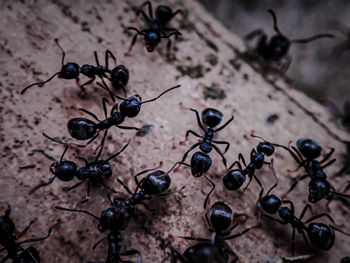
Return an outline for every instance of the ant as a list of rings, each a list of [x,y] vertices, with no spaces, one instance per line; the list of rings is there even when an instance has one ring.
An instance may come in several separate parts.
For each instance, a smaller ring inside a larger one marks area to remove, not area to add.
[[[137,263],[141,263],[142,261],[141,253],[137,250],[133,249],[126,251],[122,251],[122,244],[123,238],[120,232],[126,229],[130,221],[131,217],[130,209],[122,207],[110,207],[102,211],[101,216],[99,217],[90,212],[86,210],[63,208],[65,207],[56,206],[55,208],[59,210],[67,211],[72,212],[78,212],[87,214],[96,219],[99,220],[98,229],[101,233],[105,232],[107,230],[111,231],[107,234],[108,250],[107,258],[105,263],[130,263],[130,261],[126,261],[122,260],[121,256],[129,256],[137,254],[138,256]],[[104,237],[95,243],[92,249],[95,249],[99,243],[103,241],[107,237]]]
[[[150,1],[147,1],[141,5],[137,12],[136,19],[141,13],[146,21],[148,28],[140,31],[140,30],[134,27],[128,27],[127,30],[132,30],[137,32],[134,36],[130,45],[128,51],[125,55],[127,56],[130,55],[132,48],[136,41],[138,35],[143,36],[145,45],[148,52],[153,52],[160,43],[162,38],[168,38],[167,49],[167,54],[169,54],[171,43],[170,37],[174,35],[177,36],[182,35],[177,29],[173,28],[168,28],[167,25],[179,12],[184,16],[184,11],[180,10],[173,12],[171,8],[167,6],[163,5],[159,5],[155,10],[155,18],[154,18],[152,9],[152,5]],[[148,7],[149,16],[141,9],[145,6],[149,6]],[[172,31],[170,34],[166,34],[166,31]]]
[[[271,163],[264,161],[265,155],[270,156],[274,154],[275,148],[275,144],[265,141],[262,137],[254,135],[252,131],[251,136],[259,138],[263,140],[263,142],[261,142],[257,145],[256,150],[253,148],[250,154],[250,162],[247,166],[242,153],[239,153],[238,158],[239,161],[236,161],[227,169],[229,170],[223,178],[223,181],[225,188],[231,191],[234,191],[238,189],[242,186],[246,179],[246,174],[250,178],[248,183],[243,192],[247,189],[253,178],[254,178],[260,186],[262,186],[260,181],[255,175],[255,170],[262,168],[264,164],[271,164]],[[237,163],[239,169],[235,169],[231,170]],[[239,160],[240,162],[240,159],[245,167],[243,170]]]
[[[68,144],[67,143],[59,161],[57,161],[50,166],[50,172],[54,175],[47,183],[43,183],[36,186],[29,191],[29,194],[33,194],[37,190],[42,187],[51,184],[55,180],[56,176],[59,180],[67,182],[73,180],[75,176],[80,182],[69,188],[68,187],[68,191],[74,189],[82,184],[86,181],[88,182],[86,198],[80,203],[84,203],[90,200],[90,187],[91,183],[99,183],[105,188],[113,192],[115,192],[114,190],[106,186],[103,181],[104,178],[110,178],[112,175],[112,167],[109,162],[123,152],[129,144],[129,142],[119,151],[109,157],[105,160],[99,160],[102,152],[107,134],[106,131],[101,142],[100,149],[93,162],[89,162],[84,158],[79,156],[79,159],[84,160],[85,166],[78,168],[76,163],[72,161],[66,160],[62,160],[68,148]],[[50,137],[44,133],[43,134],[46,138],[52,141],[63,144],[62,142]]]
[[[269,9],[268,11],[271,15],[273,19],[274,25],[274,29],[277,34],[271,37],[268,43],[267,35],[262,29],[258,29],[253,31],[245,36],[245,40],[249,41],[250,40],[258,36],[257,46],[255,48],[255,52],[260,56],[267,62],[275,62],[280,63],[281,68],[280,69],[283,73],[288,69],[291,62],[291,58],[288,54],[289,49],[292,44],[304,44],[322,38],[332,38],[335,36],[331,34],[320,34],[304,39],[299,39],[289,40],[286,36],[282,34],[278,27],[277,23],[277,19],[275,14],[273,10]]]
[[[322,217],[326,217],[333,223],[335,222],[329,214],[325,213],[314,216],[303,222],[302,220],[307,210],[312,208],[310,204],[306,204],[299,217],[294,216],[294,206],[292,201],[288,200],[282,200],[275,195],[270,193],[278,184],[276,175],[273,166],[271,165],[272,172],[277,182],[270,188],[265,196],[263,196],[264,188],[261,189],[259,196],[258,207],[260,207],[266,212],[263,216],[271,220],[276,221],[282,225],[289,224],[293,227],[292,236],[292,244],[291,242],[292,253],[294,256],[295,236],[295,230],[302,234],[305,241],[308,244],[305,233],[306,232],[309,239],[314,246],[322,250],[328,250],[332,248],[335,240],[335,235],[333,229],[348,235],[350,235],[332,225],[327,225],[323,223],[311,222]],[[277,213],[281,219],[274,218],[268,214],[275,214]],[[291,207],[282,206],[282,204],[289,204]]]
[[[304,167],[307,173],[299,178],[297,178],[290,188],[283,196],[284,197],[286,196],[294,189],[298,182],[308,177],[311,179],[308,186],[309,188],[309,194],[308,199],[311,203],[315,203],[321,200],[330,196],[330,194],[334,195],[338,195],[345,198],[350,198],[350,195],[342,194],[330,189],[334,189],[327,180],[327,176],[323,170],[325,168],[334,163],[336,159],[329,160],[334,151],[334,148],[331,148],[330,152],[320,161],[316,160],[316,158],[320,157],[322,152],[322,148],[318,142],[312,139],[308,138],[302,138],[297,141],[297,149],[295,146],[291,146],[292,150],[287,147],[281,146],[288,151],[299,165],[294,171],[297,171],[300,167]],[[304,160],[303,155],[305,158]]]
[[[116,126],[121,129],[130,129],[141,130],[135,127],[121,126],[125,119],[127,117],[131,118],[136,117],[141,109],[142,104],[152,102],[156,100],[166,93],[172,90],[180,87],[181,85],[174,86],[161,93],[161,94],[154,98],[146,101],[142,101],[142,98],[137,94],[127,98],[124,98],[114,95],[103,80],[103,86],[101,83],[97,83],[99,86],[108,91],[111,97],[114,104],[111,109],[109,118],[107,115],[107,107],[106,105],[107,99],[103,97],[102,100],[105,118],[103,121],[99,120],[95,114],[83,108],[79,108],[79,110],[89,115],[95,119],[97,123],[91,120],[84,118],[79,117],[70,119],[67,124],[68,131],[70,135],[74,138],[78,140],[85,140],[90,139],[86,144],[82,145],[76,144],[76,146],[81,147],[85,147],[94,141],[98,136],[100,131],[104,130],[108,131],[112,126]],[[118,103],[116,103],[114,96],[123,101],[119,104],[119,111],[117,111],[118,107]]]
[[[66,64],[64,62],[65,56],[65,52],[59,43],[57,38],[55,38],[55,42],[58,47],[62,52],[61,70],[50,77],[48,80],[40,82],[34,83],[24,88],[21,92],[22,95],[30,88],[33,86],[42,85],[52,80],[56,75],[60,78],[67,79],[75,79],[78,85],[84,94],[86,93],[84,87],[85,86],[90,84],[95,81],[97,75],[99,78],[105,77],[111,81],[113,86],[117,89],[122,89],[125,93],[125,87],[128,81],[129,77],[129,72],[127,68],[123,65],[118,65],[112,70],[108,69],[109,62],[109,57],[111,57],[116,65],[116,58],[110,50],[106,50],[105,55],[105,67],[101,66],[96,51],[94,51],[95,60],[97,66],[89,65],[85,64],[81,67],[77,64],[73,62],[70,62]],[[82,74],[91,79],[80,86],[79,79],[79,74]],[[110,73],[111,77],[107,77],[106,73]]]
[[[199,241],[201,242],[186,249],[183,255],[173,247],[172,250],[173,257],[172,262],[177,263],[176,257],[178,257],[182,263],[209,263],[213,262],[222,263],[227,263],[231,255],[235,258],[231,262],[237,262],[238,257],[224,241],[234,239],[243,235],[248,232],[251,228],[246,229],[237,234],[231,235],[232,230],[238,226],[238,223],[229,228],[231,224],[233,216],[232,210],[228,205],[223,202],[216,202],[211,207],[209,213],[205,215],[205,218],[209,227],[209,231],[213,233],[210,239],[177,236],[180,238],[191,240]]]
[[[212,185],[212,188],[208,194],[205,200],[204,204],[204,208],[206,208],[207,201],[210,195],[214,191],[215,185],[205,174],[209,169],[212,162],[211,158],[208,154],[213,148],[222,158],[223,162],[226,168],[226,160],[223,153],[221,151],[215,144],[225,144],[226,146],[224,153],[229,149],[230,144],[225,141],[217,141],[213,140],[214,134],[219,131],[225,128],[234,118],[233,116],[224,124],[220,127],[216,129],[213,129],[222,122],[223,114],[217,110],[212,108],[208,108],[204,109],[201,115],[201,120],[197,110],[190,108],[189,110],[195,112],[198,124],[200,128],[204,131],[204,135],[202,136],[191,130],[188,130],[184,141],[180,142],[181,145],[188,139],[188,135],[191,134],[197,137],[202,139],[202,141],[197,143],[190,147],[188,151],[184,155],[182,159],[179,163],[187,166],[191,168],[192,175],[195,177],[200,177],[203,175],[208,182]],[[199,146],[200,151],[196,152],[192,155],[191,161],[191,165],[184,163],[185,160],[190,151],[194,149]],[[206,126],[206,129],[203,127],[202,122]]]
[[[33,221],[30,222],[18,236],[14,235],[15,230],[15,226],[14,222],[10,219],[11,208],[9,205],[5,212],[5,215],[0,217],[0,243],[3,247],[0,252],[7,250],[7,255],[1,261],[1,263],[5,263],[8,259],[12,259],[14,263],[18,262],[25,263],[36,263],[40,262],[40,257],[38,252],[32,245],[25,250],[21,245],[21,244],[41,241],[47,239],[51,235],[52,229],[51,227],[46,237],[31,238],[23,241],[15,242],[22,237],[30,228],[33,223]]]

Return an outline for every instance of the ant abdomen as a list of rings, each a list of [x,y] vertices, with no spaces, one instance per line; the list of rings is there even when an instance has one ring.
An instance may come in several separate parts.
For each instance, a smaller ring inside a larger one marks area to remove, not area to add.
[[[92,138],[97,132],[97,127],[96,123],[88,119],[84,118],[73,118],[68,121],[68,122],[67,126],[69,134],[74,138],[78,140],[86,140]]]
[[[268,195],[263,197],[260,203],[262,207],[267,213],[274,214],[277,212],[282,203],[282,201],[276,196],[272,194],[273,195]]]
[[[332,248],[333,245],[335,240],[335,236],[334,232],[328,225],[321,223],[310,223],[308,227],[308,229],[307,233],[309,238],[313,245],[320,249],[324,250],[328,250]]]
[[[117,65],[111,72],[111,78],[112,86],[116,89],[124,89],[128,82],[129,78],[129,72],[128,68],[123,65]]]
[[[246,176],[243,174],[241,169],[233,169],[235,170],[230,170],[223,178],[223,182],[226,189],[232,191],[234,191],[240,188],[244,183],[246,179]]]

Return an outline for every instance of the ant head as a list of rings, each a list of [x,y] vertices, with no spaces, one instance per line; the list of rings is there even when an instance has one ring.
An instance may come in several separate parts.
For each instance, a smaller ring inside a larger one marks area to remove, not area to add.
[[[329,195],[331,188],[331,187],[328,181],[323,179],[311,179],[308,186],[309,188],[309,194],[308,199],[311,203],[315,203],[323,199]]]
[[[241,169],[233,169],[235,170],[231,170],[223,177],[223,181],[225,188],[231,191],[234,191],[238,189],[242,186],[246,179],[246,176],[243,174]]]
[[[207,172],[211,165],[212,161],[210,156],[202,152],[198,152],[194,153],[191,159],[191,167],[192,175],[196,177],[200,177],[201,176],[206,172]]]
[[[5,215],[0,217],[0,236],[3,237],[12,235],[15,230],[15,226],[13,221],[11,220],[9,216],[9,212],[7,212],[7,211],[11,211],[9,210],[8,209],[5,214]]]
[[[123,65],[118,65],[113,69],[111,73],[112,85],[115,89],[120,89],[124,88],[127,84],[129,79],[129,72],[128,68]]]
[[[328,225],[321,223],[310,223],[308,227],[307,232],[309,238],[313,245],[322,250],[327,250],[331,249],[334,243],[335,239],[335,235],[333,230]]]
[[[160,44],[161,38],[160,32],[156,31],[147,31],[144,35],[144,41],[146,48],[148,52],[153,52],[156,47]]]
[[[223,116],[223,114],[219,111],[215,109],[211,108],[204,109],[201,115],[202,122],[209,127],[213,128],[221,123]]]
[[[140,96],[136,95],[135,95],[123,100],[120,104],[119,109],[122,114],[130,118],[137,116],[141,108],[141,102],[142,100]]]
[[[75,162],[64,160],[66,161],[61,161],[53,163],[50,167],[50,171],[59,179],[62,181],[70,181],[76,176],[77,172],[77,166]]]
[[[263,153],[268,156],[271,156],[274,152],[275,148],[271,143],[267,142],[260,142],[257,146],[257,150],[259,153]]]
[[[120,205],[116,207],[111,207],[101,212],[99,228],[102,233],[106,230],[115,231],[125,230],[127,227],[129,223],[132,216],[128,207],[125,207]]]
[[[141,187],[145,192],[146,194],[151,195],[155,195],[160,194],[164,192],[170,187],[171,181],[171,180],[169,175],[161,176],[166,173],[165,172],[160,170],[157,170],[147,175],[146,179],[141,183]]]
[[[76,139],[81,140],[86,140],[91,138],[96,134],[97,130],[96,123],[88,119],[84,118],[73,118],[68,121],[67,126],[68,131],[71,136]]]
[[[76,79],[79,75],[79,65],[75,63],[68,63],[64,65],[63,65],[60,72],[59,72],[58,76],[59,78],[68,79]]]
[[[156,16],[156,20],[157,20],[159,24],[165,25],[166,24],[171,20],[173,16],[172,9],[168,6],[162,5],[158,5],[155,11]]]
[[[281,206],[282,202],[278,197],[272,194],[273,195],[268,195],[263,197],[260,201],[260,203],[262,207],[267,213],[274,214],[277,212],[279,207]]]
[[[19,254],[18,259],[17,259],[13,262],[40,262],[40,257],[38,251],[32,246],[29,247]]]
[[[228,205],[223,202],[215,202],[211,207],[209,212],[209,216],[212,227],[213,227],[215,232],[219,232],[223,231],[228,228],[231,223],[233,215],[232,210]]]
[[[317,158],[321,155],[322,149],[318,142],[315,141],[315,140],[308,138],[302,138],[297,141],[297,147],[301,154],[308,159],[313,159]]]
[[[269,45],[269,53],[272,59],[273,58],[280,58],[286,56],[288,52],[290,46],[290,42],[288,38],[283,35],[275,35],[271,37]]]
[[[104,177],[108,178],[112,176],[112,165],[111,167],[110,163],[106,162],[101,160],[102,161],[98,161],[97,164],[98,168],[103,175]]]

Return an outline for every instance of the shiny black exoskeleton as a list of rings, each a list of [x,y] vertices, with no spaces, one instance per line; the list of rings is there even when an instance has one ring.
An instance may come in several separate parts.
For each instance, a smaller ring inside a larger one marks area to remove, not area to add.
[[[141,31],[134,27],[128,27],[128,30],[132,30],[137,32],[134,36],[131,43],[126,55],[130,55],[132,48],[136,41],[138,35],[144,36],[144,43],[148,52],[153,52],[160,43],[162,38],[168,38],[174,35],[177,36],[182,34],[176,29],[167,27],[167,24],[172,20],[174,16],[180,13],[184,14],[182,10],[177,10],[174,13],[170,7],[162,5],[158,6],[155,11],[155,19],[153,15],[152,5],[150,1],[146,1],[137,11],[137,18],[141,13],[147,24],[147,29],[141,30]],[[144,6],[148,6],[149,15],[146,14],[142,9]],[[169,53],[171,41],[169,38],[167,46],[167,55]],[[166,32],[172,32],[168,34]]]
[[[291,146],[292,150],[287,147],[282,148],[287,149],[299,165],[297,171],[300,167],[304,167],[307,173],[299,178],[292,184],[290,188],[283,196],[283,197],[293,190],[297,183],[306,178],[310,176],[309,186],[308,184],[309,191],[308,201],[315,203],[332,195],[338,195],[345,198],[350,198],[350,196],[345,194],[337,193],[328,181],[327,176],[323,169],[330,165],[336,161],[336,159],[329,160],[334,151],[333,147],[330,152],[320,161],[316,160],[317,158],[321,156],[322,148],[319,143],[312,139],[308,138],[302,138],[297,141],[297,147]]]
[[[134,249],[122,252],[122,240],[123,242],[122,234],[119,232],[126,229],[132,217],[133,210],[128,207],[110,207],[102,211],[101,216],[99,217],[90,212],[86,210],[63,208],[65,207],[56,206],[56,209],[66,211],[83,213],[87,214],[96,219],[99,220],[98,229],[102,233],[109,230],[109,234],[107,235],[108,249],[107,257],[105,263],[120,263],[131,262],[122,260],[121,256],[129,256],[137,254],[138,256],[137,263],[142,263],[141,253]],[[95,243],[94,248],[102,241],[107,237],[105,237]],[[97,263],[99,262],[93,261],[88,261],[91,263]]]
[[[239,161],[236,161],[229,167],[227,174],[223,177],[223,181],[225,188],[231,191],[234,191],[240,188],[244,183],[246,179],[247,174],[249,178],[249,182],[245,188],[246,190],[254,177],[260,186],[261,184],[260,180],[255,176],[255,171],[262,168],[264,164],[271,164],[265,161],[265,156],[272,156],[275,150],[274,144],[266,141],[259,143],[256,148],[256,150],[253,148],[250,155],[250,162],[247,166],[243,155],[240,153],[238,156],[238,160],[241,160],[245,167],[243,170]],[[239,169],[235,169],[231,170],[237,163]],[[251,136],[258,137],[252,134]]]
[[[95,81],[96,77],[105,77],[112,81],[114,87],[123,89],[125,92],[125,86],[128,80],[128,72],[127,68],[123,65],[119,65],[111,71],[108,67],[109,63],[108,62],[110,56],[116,64],[116,59],[110,50],[106,50],[105,55],[105,66],[100,66],[96,50],[94,53],[96,64],[96,66],[84,64],[81,68],[77,63],[71,62],[64,64],[65,52],[58,42],[58,39],[54,39],[56,44],[62,52],[61,70],[50,77],[48,80],[40,82],[34,83],[24,88],[21,92],[23,95],[30,87],[38,85],[42,85],[52,80],[56,75],[60,78],[67,79],[67,80],[74,79],[77,81],[77,84],[81,89],[84,94],[85,92],[84,86],[88,85]],[[91,79],[81,85],[80,86],[79,79],[79,75],[81,74]]]
[[[47,183],[43,183],[38,185],[30,190],[29,194],[33,194],[36,190],[44,186],[51,184],[57,177],[59,180],[67,182],[77,178],[80,182],[73,186],[67,189],[71,190],[79,186],[87,180],[88,185],[86,199],[81,202],[87,202],[90,197],[90,187],[91,183],[98,184],[109,190],[114,192],[114,190],[106,186],[103,181],[106,178],[110,178],[112,174],[112,167],[109,162],[120,154],[125,150],[129,143],[126,144],[122,149],[105,160],[98,160],[102,152],[107,134],[106,131],[101,142],[100,149],[93,162],[88,162],[85,158],[79,157],[85,162],[85,166],[79,168],[75,162],[67,160],[62,160],[68,148],[68,145],[66,145],[65,149],[59,161],[52,164],[50,168],[50,172],[54,175]],[[63,143],[44,134],[43,134],[46,138],[55,142]]]
[[[333,229],[338,230],[338,229],[322,223],[311,223],[310,222],[322,217],[327,217],[330,221],[334,223],[333,219],[329,215],[325,213],[314,216],[303,222],[302,220],[307,210],[312,208],[308,203],[303,210],[299,217],[294,216],[294,206],[292,201],[288,200],[282,200],[274,194],[270,194],[271,190],[277,186],[276,182],[269,190],[265,196],[263,196],[263,187],[259,195],[259,206],[267,213],[262,215],[267,218],[278,222],[281,224],[289,224],[293,227],[292,237],[292,241],[291,245],[292,249],[292,253],[294,254],[295,238],[295,229],[299,233],[303,235],[304,240],[307,242],[305,234],[306,232],[309,238],[309,239],[314,246],[322,250],[327,250],[331,249],[335,241],[335,237]],[[275,214],[278,213],[280,219],[275,218],[269,215],[268,214]],[[283,206],[282,204],[289,204],[290,207]],[[276,176],[274,170],[273,171],[275,178]],[[345,232],[341,231],[342,233],[346,234]],[[309,223],[310,223],[309,225],[305,225]]]
[[[46,237],[32,238],[18,242],[17,240],[23,236],[30,228],[33,222],[30,222],[21,233],[17,236],[14,235],[15,230],[15,226],[14,222],[10,218],[11,209],[9,206],[5,213],[5,215],[0,217],[0,243],[1,247],[0,252],[7,250],[7,255],[0,261],[3,263],[10,259],[14,263],[40,263],[40,257],[38,251],[32,246],[25,249],[21,245],[25,243],[36,242],[41,241],[47,239],[51,235],[52,229],[51,227]]]
[[[137,116],[141,109],[141,105],[147,103],[154,101],[166,93],[172,90],[180,87],[182,85],[178,85],[166,90],[156,97],[152,99],[146,101],[142,101],[142,99],[139,95],[135,95],[127,98],[122,98],[113,94],[105,83],[103,81],[103,85],[99,84],[102,88],[108,91],[114,103],[109,118],[107,114],[106,98],[102,98],[102,102],[104,111],[105,119],[100,121],[95,114],[85,109],[80,108],[81,111],[89,115],[95,119],[97,123],[88,119],[79,117],[77,118],[70,119],[67,124],[67,128],[70,135],[74,138],[78,140],[84,140],[91,139],[85,144],[76,146],[83,147],[88,145],[96,139],[99,134],[100,130],[107,130],[113,126],[115,126],[121,129],[133,129],[138,130],[140,129],[135,127],[121,126],[124,121],[126,117],[132,118]],[[119,106],[119,111],[117,111],[118,107],[118,103],[115,102],[115,97],[122,99],[122,101]]]
[[[201,141],[191,146],[189,150],[185,153],[182,159],[179,163],[187,166],[191,168],[192,175],[195,177],[200,177],[203,175],[206,179],[212,186],[212,188],[205,199],[204,206],[205,207],[210,194],[211,194],[215,187],[215,185],[205,174],[209,169],[211,165],[212,161],[208,154],[214,149],[222,158],[223,162],[226,168],[226,160],[224,154],[229,148],[230,144],[225,141],[217,141],[213,140],[214,134],[219,131],[225,128],[234,118],[233,116],[224,124],[220,127],[216,129],[213,129],[221,123],[223,116],[221,112],[215,109],[211,108],[207,108],[202,112],[200,120],[198,111],[194,109],[189,109],[194,112],[195,112],[198,124],[200,128],[204,131],[204,135],[202,136],[192,130],[188,130],[184,141],[179,144],[183,144],[187,139],[190,134],[202,139]],[[185,160],[190,151],[191,151],[197,147],[202,150],[193,154],[191,160],[191,165],[184,163]],[[214,144],[222,144],[226,145],[224,153],[220,152],[222,151]],[[202,122],[207,127],[205,128],[203,127]]]
[[[233,216],[232,209],[228,205],[223,202],[216,202],[211,207],[209,213],[205,215],[206,220],[212,235],[211,239],[188,237],[179,237],[189,240],[202,241],[199,243],[186,249],[183,255],[176,249],[172,248],[173,256],[173,262],[175,263],[177,257],[183,263],[210,263],[214,262],[219,263],[228,263],[230,256],[234,258],[229,262],[237,262],[238,257],[224,241],[229,240],[239,237],[248,232],[251,228],[246,229],[239,233],[238,234],[230,235],[231,231],[239,224],[236,224],[229,228],[232,222]]]
[[[249,41],[258,36],[258,41],[255,49],[255,53],[257,54],[267,62],[270,63],[278,63],[279,69],[282,71],[286,71],[291,63],[291,58],[288,54],[289,49],[291,45],[295,43],[302,44],[308,43],[314,40],[322,38],[331,38],[335,37],[331,34],[318,34],[306,39],[299,39],[289,40],[286,36],[282,34],[278,27],[277,23],[277,19],[275,13],[271,10],[267,10],[271,15],[273,19],[274,24],[274,28],[277,34],[271,37],[268,43],[268,37],[266,33],[262,29],[258,29],[246,35],[245,39]]]

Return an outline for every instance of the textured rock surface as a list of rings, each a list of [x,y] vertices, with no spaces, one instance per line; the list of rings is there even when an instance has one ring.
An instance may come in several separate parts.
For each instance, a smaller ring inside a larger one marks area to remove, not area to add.
[[[84,208],[98,214],[109,205],[103,188],[93,186],[91,200],[85,204],[78,204],[85,195],[86,185],[67,193],[64,188],[73,184],[57,181],[31,196],[27,194],[30,188],[50,178],[49,167],[52,162],[36,150],[41,149],[58,159],[63,150],[62,146],[45,140],[41,132],[54,136],[68,136],[65,123],[70,118],[84,115],[77,108],[85,107],[102,118],[101,95],[108,96],[93,85],[87,88],[88,96],[81,98],[74,81],[55,79],[41,88],[35,87],[22,97],[19,93],[29,83],[46,79],[60,69],[61,53],[52,40],[57,37],[66,52],[66,61],[94,64],[93,51],[97,50],[101,61],[105,50],[110,49],[122,63],[130,68],[129,94],[139,93],[143,99],[152,98],[171,86],[182,84],[181,89],[175,90],[153,103],[145,104],[137,118],[125,120],[125,125],[136,126],[154,124],[153,132],[143,137],[134,137],[134,132],[112,128],[102,157],[115,153],[132,137],[130,145],[113,164],[114,176],[105,182],[125,194],[115,178],[121,178],[133,190],[135,186],[131,174],[155,166],[161,161],[165,170],[171,167],[196,140],[192,136],[184,146],[179,144],[188,128],[199,132],[194,114],[184,107],[193,107],[200,111],[207,107],[217,108],[223,112],[226,121],[233,113],[235,120],[218,135],[217,139],[230,141],[231,147],[226,156],[229,163],[235,161],[240,151],[248,159],[251,148],[256,146],[257,140],[246,137],[251,130],[271,141],[284,144],[302,137],[314,137],[327,151],[334,146],[337,162],[326,170],[330,177],[341,167],[346,150],[340,139],[348,141],[350,136],[333,123],[324,108],[290,86],[279,76],[262,74],[257,67],[247,64],[242,55],[245,47],[241,40],[230,33],[210,16],[194,1],[172,1],[173,8],[183,8],[189,12],[188,20],[180,29],[184,37],[176,43],[176,52],[171,60],[165,58],[165,42],[155,53],[147,54],[140,38],[135,45],[131,57],[124,56],[132,37],[123,30],[128,26],[142,27],[142,22],[131,23],[134,14],[128,1],[110,1],[103,3],[88,1],[39,1],[26,3],[3,1],[1,5],[0,55],[1,93],[1,157],[0,203],[1,215],[9,203],[13,208],[12,217],[20,231],[30,220],[36,220],[26,237],[43,235],[54,224],[54,231],[49,240],[37,245],[43,262],[84,262],[88,260],[104,260],[106,252],[106,242],[92,252],[91,247],[102,236],[97,229],[97,222],[85,215],[56,211],[54,205]],[[123,233],[125,247],[139,249],[143,255],[143,262],[170,262],[169,249],[165,247],[170,243],[182,251],[193,242],[173,239],[173,235],[187,235],[209,237],[202,206],[209,187],[203,178],[194,178],[185,167],[172,174],[171,196],[148,203],[158,211],[150,212],[141,207],[137,209],[137,217]],[[240,262],[279,262],[282,256],[290,256],[291,227],[263,221],[261,228],[256,228],[241,238],[228,242],[240,258]],[[253,215],[259,189],[255,181],[239,200],[239,192],[228,192],[223,189],[221,179],[225,171],[222,162],[213,151],[213,164],[208,175],[217,185],[211,201],[224,200],[237,212]],[[305,244],[298,234],[296,246],[298,254],[315,254],[313,262],[338,262],[349,251],[350,243],[349,238],[337,232],[335,245],[330,252],[320,252]],[[289,155],[279,149],[274,158],[279,181],[277,195],[286,191],[291,178],[299,173],[289,175],[286,170],[296,165]],[[306,201],[307,180],[300,184],[290,196],[296,206],[296,214],[300,213]],[[331,214],[339,225],[345,225],[349,214],[349,207],[342,207],[340,202],[332,202]],[[92,156],[94,147],[82,150],[71,149],[65,158],[78,161],[77,156]],[[268,168],[256,173],[267,188],[272,184],[272,175]],[[313,214],[325,212],[325,201],[313,208]],[[336,189],[341,187],[343,178],[330,179]],[[240,230],[257,223],[252,219],[238,229]],[[175,27],[182,23],[178,17],[171,23]],[[270,116],[275,114],[278,118],[272,124]],[[19,168],[34,164],[34,168]],[[343,229],[350,232],[349,223]],[[131,3],[139,5],[141,1]]]

